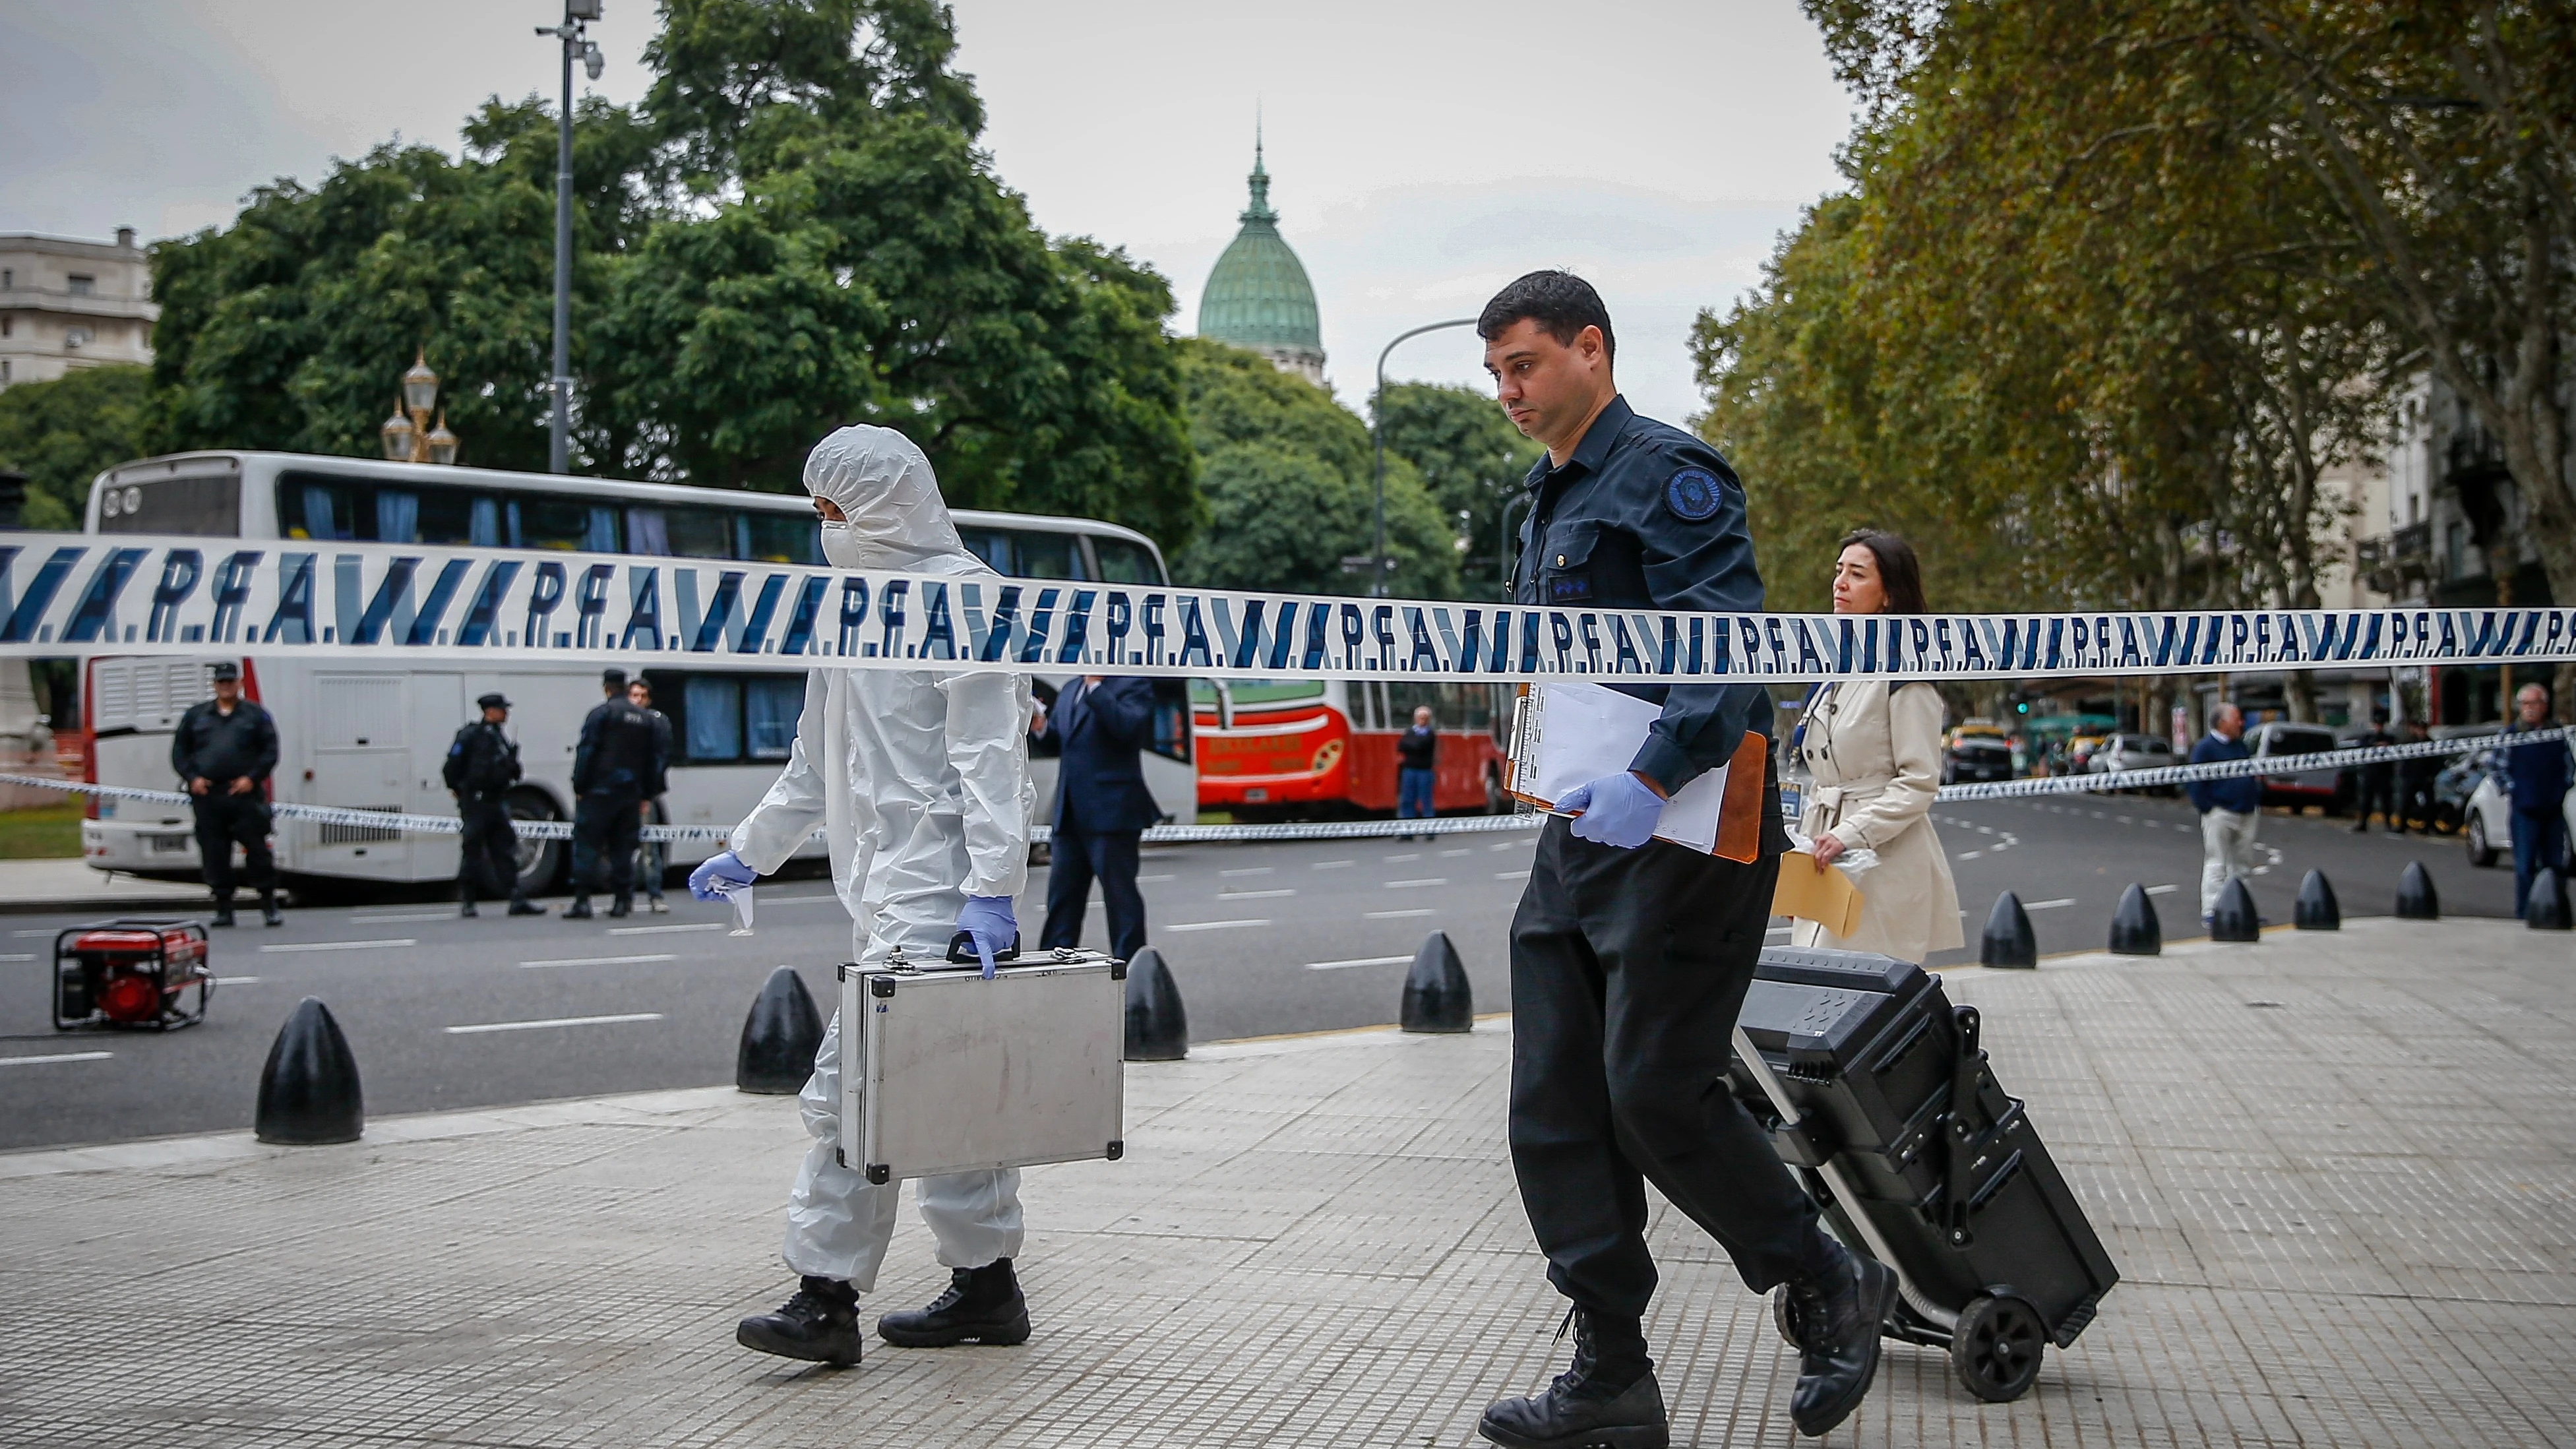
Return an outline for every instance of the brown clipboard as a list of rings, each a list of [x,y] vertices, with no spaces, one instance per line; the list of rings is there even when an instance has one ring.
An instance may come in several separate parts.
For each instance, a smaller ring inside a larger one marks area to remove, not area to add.
[[[1719,809],[1718,829],[1711,854],[1744,864],[1758,859],[1762,834],[1762,817],[1770,742],[1760,733],[1748,730],[1731,760]],[[1553,809],[1554,803],[1517,789],[1518,762],[1516,749],[1505,759],[1506,793],[1544,809]],[[1525,709],[1530,686],[1522,682],[1516,692],[1512,739],[1519,740],[1521,710]]]

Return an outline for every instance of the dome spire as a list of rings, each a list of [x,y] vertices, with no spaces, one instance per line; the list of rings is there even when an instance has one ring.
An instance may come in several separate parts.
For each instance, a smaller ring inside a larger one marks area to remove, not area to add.
[[[1256,154],[1255,165],[1248,179],[1250,199],[1250,205],[1239,217],[1240,221],[1247,223],[1275,224],[1279,216],[1270,206],[1268,198],[1269,179],[1264,165],[1263,150],[1262,119],[1257,105],[1256,120]]]
[[[1255,162],[1249,177],[1250,206],[1240,215],[1241,229],[1216,264],[1199,301],[1198,335],[1258,352],[1282,369],[1324,386],[1324,360],[1315,294],[1301,262],[1278,232],[1276,212],[1270,207],[1262,119],[1256,110]]]

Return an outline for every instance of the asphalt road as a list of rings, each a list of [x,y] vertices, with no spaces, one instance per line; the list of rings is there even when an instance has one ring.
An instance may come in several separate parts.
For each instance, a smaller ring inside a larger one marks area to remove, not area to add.
[[[818,878],[763,886],[754,936],[732,936],[730,913],[674,895],[670,915],[578,922],[487,915],[465,922],[439,902],[295,910],[280,930],[248,926],[216,934],[218,988],[208,1023],[174,1034],[50,1031],[43,958],[67,917],[13,916],[0,924],[0,1149],[97,1142],[249,1126],[260,1068],[277,1027],[300,997],[321,996],[351,1039],[373,1115],[730,1082],[742,1017],[765,976],[792,963],[827,1013],[834,1005],[833,965],[849,953],[849,922]],[[1407,962],[1431,930],[1448,931],[1468,969],[1480,1012],[1507,1007],[1506,935],[1536,834],[1516,832],[1407,843],[1379,840],[1149,849],[1142,874],[1155,943],[1176,974],[1196,1041],[1346,1028],[1394,1021]],[[2168,940],[2197,935],[2197,821],[2180,801],[2110,796],[1943,806],[1935,814],[1957,876],[1970,948],[1935,961],[1967,960],[1997,891],[2020,892],[2045,953],[2099,949],[2118,894],[2132,880],[2154,891]],[[2258,836],[2266,861],[2253,886],[2265,917],[2285,922],[2302,871],[2326,869],[2350,915],[2387,913],[2405,861],[2426,862],[2452,914],[2508,914],[2510,872],[2469,868],[2456,841],[2351,836],[2346,822],[2268,814]],[[1043,870],[1018,913],[1032,940],[1042,913]],[[1089,945],[1104,944],[1105,922],[1094,908]]]

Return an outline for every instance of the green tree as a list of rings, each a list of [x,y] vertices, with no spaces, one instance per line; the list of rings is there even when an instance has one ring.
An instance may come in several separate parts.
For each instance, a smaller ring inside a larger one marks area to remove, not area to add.
[[[1365,424],[1319,387],[1279,370],[1255,353],[1214,342],[1186,338],[1178,343],[1193,443],[1211,519],[1205,533],[1171,560],[1176,579],[1203,587],[1365,594],[1367,570],[1345,570],[1342,559],[1366,557],[1372,547],[1375,499],[1370,436]],[[1390,454],[1386,476],[1390,592],[1407,597],[1455,597],[1459,575],[1456,533],[1408,460]]]
[[[1543,450],[1514,427],[1491,396],[1474,388],[1395,383],[1384,391],[1383,441],[1389,456],[1409,462],[1459,539],[1461,587],[1468,597],[1497,597],[1502,587],[1502,564],[1497,563],[1499,529],[1508,506],[1523,494],[1526,475]],[[1500,542],[1507,561],[1511,546]]]
[[[24,473],[28,480],[21,526],[34,529],[69,530],[82,526],[91,480],[107,467],[157,451],[150,373],[138,365],[108,365],[71,371],[57,380],[18,384],[0,392],[0,468]]]

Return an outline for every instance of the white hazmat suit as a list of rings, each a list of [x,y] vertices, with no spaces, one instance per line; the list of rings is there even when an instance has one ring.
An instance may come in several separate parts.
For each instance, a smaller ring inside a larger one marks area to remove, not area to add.
[[[853,920],[854,961],[882,963],[898,945],[915,959],[943,960],[968,896],[1015,898],[1025,887],[1033,794],[1027,743],[1033,696],[1025,675],[824,669],[810,672],[797,735],[786,769],[729,839],[739,861],[764,876],[777,870],[819,827],[825,832],[835,888]],[[881,427],[853,425],[830,434],[809,455],[802,480],[810,493],[838,505],[849,524],[824,526],[826,557],[837,567],[994,577],[991,569],[964,550],[923,452],[901,434]],[[896,1220],[899,1183],[876,1185],[839,1161],[841,1054],[837,1011],[800,1097],[802,1118],[813,1138],[792,1191],[783,1257],[799,1275],[845,1280],[861,1293],[872,1289]],[[1018,1253],[1024,1238],[1016,1168],[922,1178],[916,1196],[947,1268],[978,1268]]]

